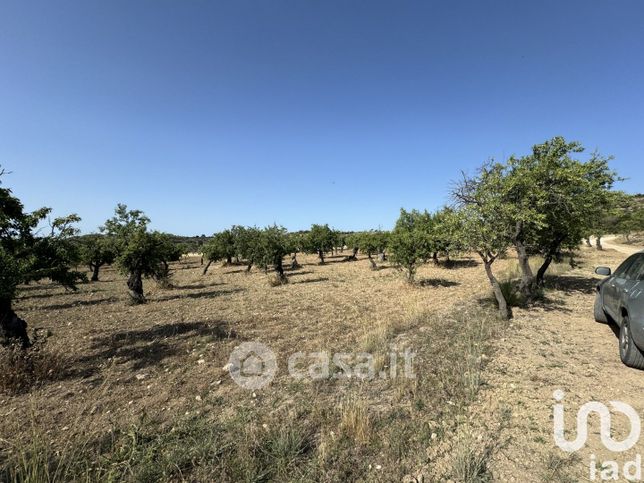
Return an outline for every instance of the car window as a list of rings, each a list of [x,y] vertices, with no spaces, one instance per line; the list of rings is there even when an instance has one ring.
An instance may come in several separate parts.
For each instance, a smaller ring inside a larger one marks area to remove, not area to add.
[[[643,262],[643,263],[640,264],[640,267],[638,272],[635,278],[640,281],[644,281],[644,254],[641,254],[640,256]]]
[[[633,255],[628,258],[615,270],[614,275],[617,278],[622,278],[624,277],[624,273],[628,270],[633,262],[638,258],[638,254],[634,255]]]
[[[633,262],[628,267],[621,278],[632,280],[638,280],[640,275],[644,269],[644,255],[638,254]]]

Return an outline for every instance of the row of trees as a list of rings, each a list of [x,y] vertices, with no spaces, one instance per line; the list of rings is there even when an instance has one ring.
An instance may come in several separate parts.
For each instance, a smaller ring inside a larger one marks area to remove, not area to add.
[[[109,219],[101,229],[102,235],[78,237],[79,231],[75,226],[81,219],[74,214],[49,220],[51,208],[42,208],[30,213],[25,211],[23,204],[8,188],[0,187],[0,342],[19,340],[25,348],[30,344],[26,322],[17,316],[12,307],[19,286],[43,279],[49,279],[75,291],[78,283],[87,281],[87,275],[75,268],[84,263],[90,268],[92,281],[98,281],[100,268],[105,265],[115,263],[119,270],[127,276],[127,285],[132,301],[138,303],[146,302],[143,291],[143,278],[155,278],[160,285],[169,285],[170,262],[178,260],[183,252],[181,246],[174,243],[169,235],[148,230],[149,219],[140,211],[127,209],[126,205],[118,205],[113,218]],[[0,183],[5,172],[0,169]],[[42,224],[49,224],[45,231]]]
[[[327,225],[317,225],[313,224],[308,233],[288,233],[285,228],[274,225],[261,229],[253,227],[234,226],[230,229],[217,233],[203,247],[203,254],[207,261],[203,273],[205,274],[212,263],[222,261],[226,264],[237,263],[245,263],[247,272],[255,265],[266,270],[273,268],[277,273],[279,282],[283,282],[287,280],[284,274],[283,259],[286,255],[291,255],[291,268],[298,267],[297,256],[299,252],[313,253],[319,256],[320,264],[325,264],[325,254],[344,247],[344,240],[342,234],[332,229]]]
[[[472,176],[463,175],[452,190],[453,204],[434,213],[402,210],[392,232],[373,231],[343,234],[325,225],[312,225],[308,232],[289,233],[282,227],[275,225],[264,228],[235,226],[216,234],[201,247],[206,263],[204,275],[213,262],[244,263],[249,271],[253,266],[275,270],[279,284],[288,281],[284,272],[284,257],[291,255],[291,268],[298,267],[297,254],[302,252],[316,254],[323,265],[327,254],[347,247],[352,251],[344,260],[355,261],[359,251],[366,255],[373,269],[377,268],[376,257],[380,260],[387,258],[404,270],[411,283],[420,264],[444,257],[445,264],[457,252],[474,252],[480,257],[498,303],[500,315],[506,319],[512,315],[493,271],[493,263],[511,248],[516,251],[521,271],[520,290],[527,301],[536,297],[550,265],[564,250],[575,250],[584,238],[617,232],[626,235],[644,228],[644,204],[641,197],[631,197],[611,190],[618,177],[608,166],[609,158],[593,152],[586,162],[576,158],[584,149],[579,143],[557,137],[532,147],[530,155],[511,158],[504,162],[487,162]],[[75,224],[80,218],[75,215],[54,219],[45,234],[40,229],[52,210],[46,207],[29,214],[9,189],[0,187],[0,336],[18,338],[27,346],[26,324],[11,309],[18,285],[48,278],[73,290],[87,275],[75,269],[82,262],[90,268],[92,281],[98,280],[101,266],[114,263],[127,277],[128,292],[135,303],[144,303],[143,279],[152,278],[162,285],[169,285],[171,262],[179,259],[184,249],[169,235],[149,230],[149,219],[143,212],[118,204],[113,217],[106,221],[99,235],[83,237],[80,244]],[[540,255],[544,261],[534,274],[529,262],[530,255]]]

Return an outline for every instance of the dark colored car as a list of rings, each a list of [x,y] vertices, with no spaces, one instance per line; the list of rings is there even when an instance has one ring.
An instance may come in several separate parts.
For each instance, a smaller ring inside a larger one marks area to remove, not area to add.
[[[599,267],[595,269],[596,274],[608,276],[598,284],[594,310],[595,319],[599,322],[613,322],[619,326],[619,349],[622,362],[628,366],[644,370],[644,250],[629,257],[612,273],[609,267]]]

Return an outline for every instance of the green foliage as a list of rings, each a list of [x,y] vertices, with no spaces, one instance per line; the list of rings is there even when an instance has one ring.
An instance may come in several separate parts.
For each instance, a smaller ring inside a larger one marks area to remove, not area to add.
[[[224,260],[228,263],[232,262],[232,258],[239,254],[236,242],[236,237],[240,236],[242,227],[233,227],[233,230],[225,230],[219,233],[216,233],[202,248],[204,256],[207,260],[212,262]]]
[[[610,201],[605,205],[601,215],[598,219],[593,231],[594,235],[600,237],[606,234],[621,234],[628,240],[631,234],[637,232],[644,231],[644,197],[640,195],[631,195],[621,192],[612,192]]]
[[[97,281],[100,267],[107,264],[112,264],[116,257],[116,247],[114,241],[111,237],[96,235],[91,235],[80,238],[80,256],[81,262],[89,267],[93,271],[92,280]]]
[[[420,212],[416,210],[408,211],[401,209],[400,215],[392,232],[389,237],[389,246],[392,252],[391,257],[394,263],[404,268],[407,272],[407,278],[409,282],[413,282],[416,271],[419,265],[429,259],[435,250],[433,232],[432,234],[433,222],[432,215],[426,211]]]
[[[477,177],[470,177],[464,176],[462,181],[455,186],[452,194],[459,207],[451,221],[455,227],[455,231],[460,237],[460,241],[464,247],[477,253],[483,261],[488,278],[492,286],[499,308],[499,315],[505,319],[511,317],[511,311],[508,306],[498,281],[492,271],[492,265],[497,258],[504,254],[512,244],[515,225],[513,216],[516,208],[506,202],[504,195],[505,167],[498,163],[486,163],[480,168]]]
[[[9,304],[14,297],[18,285],[46,278],[72,289],[76,289],[76,283],[85,279],[85,275],[71,268],[79,262],[79,251],[72,239],[78,232],[74,225],[81,219],[76,215],[57,218],[50,223],[49,233],[43,236],[37,234],[37,229],[41,222],[45,220],[52,211],[48,208],[42,208],[31,213],[25,212],[22,204],[18,198],[13,195],[10,189],[0,188],[0,299]],[[0,176],[5,172],[0,169]]]
[[[115,216],[107,221],[102,229],[106,234],[114,240],[117,252],[116,264],[120,271],[128,276],[128,286],[133,302],[140,303],[144,302],[142,278],[148,278],[165,279],[168,274],[168,262],[181,256],[179,248],[173,244],[168,235],[148,231],[149,218],[140,210],[128,210],[126,205],[120,203],[115,210]]]
[[[157,271],[153,276],[161,287],[171,288],[169,263],[180,260],[185,248],[174,241],[171,235],[157,232],[151,234],[156,244],[156,253],[160,260]]]
[[[258,255],[258,246],[260,238],[260,230],[256,227],[250,227],[234,226],[232,229],[235,241],[235,251],[237,256],[246,261],[249,270],[254,263]]]
[[[439,252],[449,256],[465,250],[465,245],[461,239],[459,214],[452,208],[448,207],[444,207],[433,215],[433,245],[435,252]]]
[[[338,239],[337,232],[329,228],[328,224],[323,225],[313,224],[310,230],[306,235],[304,239],[304,243],[303,247],[306,252],[316,254],[318,255],[322,264],[324,263],[324,253],[331,251],[337,246]]]
[[[261,231],[256,247],[254,259],[259,267],[265,269],[273,268],[277,272],[278,282],[283,283],[287,281],[283,268],[283,258],[287,255],[292,252],[291,242],[285,228],[275,225],[266,228]]]
[[[551,258],[562,249],[576,249],[584,237],[589,235],[607,207],[613,204],[614,198],[610,190],[617,179],[616,174],[609,169],[608,162],[611,158],[604,157],[594,152],[588,161],[583,162],[572,157],[584,150],[579,142],[567,142],[561,137],[555,137],[550,140],[534,146],[529,156],[508,159],[504,191],[506,201],[512,212],[512,221],[523,231],[518,236],[523,237],[530,251]]]

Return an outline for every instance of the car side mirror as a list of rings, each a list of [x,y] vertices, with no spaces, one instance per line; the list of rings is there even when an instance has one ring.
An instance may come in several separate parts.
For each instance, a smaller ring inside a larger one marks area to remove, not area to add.
[[[602,266],[595,268],[595,273],[602,276],[610,276],[612,272],[610,268],[608,267],[600,267]]]

